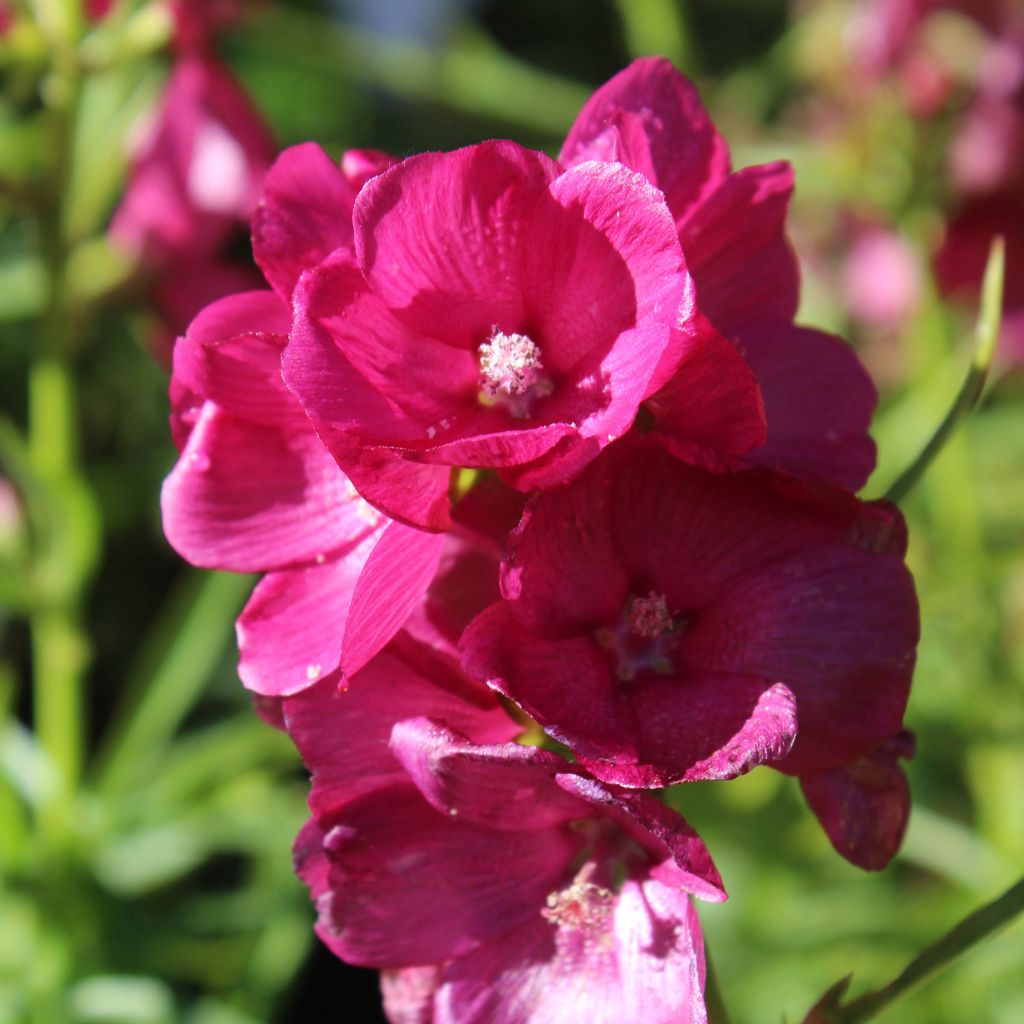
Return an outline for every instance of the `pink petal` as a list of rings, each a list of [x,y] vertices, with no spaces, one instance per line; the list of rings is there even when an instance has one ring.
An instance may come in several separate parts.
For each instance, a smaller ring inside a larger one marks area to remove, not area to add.
[[[335,249],[353,246],[352,211],[356,193],[339,166],[316,143],[305,143],[284,150],[267,173],[261,200],[252,220],[252,240],[254,257],[270,284],[285,302],[289,302],[296,282],[303,272],[321,262]]]
[[[613,382],[612,402],[618,391],[628,390],[635,407],[637,389],[642,394],[668,340],[667,329],[672,324],[688,283],[674,226],[662,195],[639,175],[617,165],[589,162],[561,174],[538,200],[530,224],[530,246],[523,284],[527,321],[537,324],[546,369],[564,374],[592,352],[598,358],[588,361],[588,373],[602,373]]]
[[[341,669],[346,676],[357,672],[391,639],[421,600],[437,568],[444,540],[443,534],[425,532],[393,521],[385,527],[363,567],[351,599],[342,640]]]
[[[851,348],[840,339],[813,329],[779,325],[742,330],[737,342],[740,351],[754,371],[764,400],[768,429],[767,443],[747,456],[751,462],[787,470],[798,475],[832,481],[854,491],[864,484],[875,464],[875,446],[867,432],[878,397],[873,384]]]
[[[283,696],[299,692],[338,670],[344,629],[355,589],[366,558],[373,545],[372,537],[344,558],[333,557],[321,565],[270,573],[258,584],[236,624],[240,656],[239,673],[245,686],[261,694]]]
[[[706,1024],[702,994],[704,962],[699,926],[686,895],[649,880],[644,882],[627,879],[605,924],[585,932],[555,926],[539,915],[504,936],[455,961],[446,969],[436,997],[437,1024],[576,1024],[580,1021],[609,1022],[634,1021],[641,1007],[643,1024]]]
[[[663,192],[677,224],[682,224],[690,213],[728,174],[729,158],[726,144],[716,131],[692,84],[662,58],[643,58],[635,61],[594,93],[580,112],[563,146],[559,160],[568,167],[590,159],[618,161],[639,172]]]
[[[659,391],[645,402],[645,406],[654,416],[659,434],[678,458],[717,468],[717,454],[741,455],[764,443],[767,434],[764,407],[756,377],[737,350],[703,318],[700,327],[684,343],[674,375]]]
[[[917,606],[912,579],[900,559],[837,545],[830,547],[808,544],[804,553],[781,562],[767,562],[734,581],[692,623],[680,641],[680,660],[706,670],[751,673],[783,681],[795,696],[800,729],[795,746],[779,767],[795,775],[838,767],[862,755],[900,729],[910,683],[919,631]]]
[[[391,1024],[434,1024],[434,994],[440,982],[442,969],[438,966],[425,966],[382,971],[380,982],[385,1014]]]
[[[618,466],[608,468],[613,477],[611,496],[613,544],[635,594],[643,595],[653,590],[664,595],[673,614],[685,614],[704,607],[730,579],[757,565],[790,558],[812,544],[838,541],[857,518],[857,503],[842,493],[825,492],[821,501],[817,492],[757,473],[710,474],[685,465],[654,444],[640,443],[619,448]],[[566,502],[565,491],[545,499],[545,503]],[[767,678],[778,680],[780,676],[767,673]]]
[[[494,695],[454,672],[432,670],[423,660],[411,664],[400,649],[392,647],[378,655],[341,690],[328,678],[283,702],[287,728],[314,780],[308,804],[316,817],[323,822],[354,798],[389,785],[408,782],[408,774],[390,750],[391,729],[402,719],[423,715],[444,723],[478,743],[503,743],[518,734],[520,727],[502,709]]]
[[[354,193],[358,193],[366,182],[401,161],[384,151],[368,148],[347,149],[342,155],[341,168]]]
[[[366,278],[374,292],[414,330],[467,349],[475,349],[494,327],[521,323],[523,316],[520,270],[526,251],[523,226],[539,196],[558,173],[557,164],[541,154],[504,141],[491,141],[449,153],[429,153],[412,157],[368,182],[357,199],[354,216],[357,253]]]
[[[914,739],[905,731],[853,763],[839,768],[802,776],[800,781],[805,797],[836,850],[851,863],[866,870],[882,870],[900,848],[910,812],[910,794],[906,778],[897,759],[912,756]]]
[[[789,324],[795,316],[799,299],[799,268],[783,227],[793,186],[793,171],[787,163],[775,163],[746,168],[729,176],[703,201],[680,231],[680,239],[690,272],[696,282],[700,309],[728,336],[745,326],[757,326],[773,321]]]
[[[514,743],[484,746],[472,742],[426,717],[418,717],[399,722],[391,733],[392,751],[425,798],[441,813],[459,817],[459,821],[510,831],[545,829],[589,816],[592,810],[586,803],[571,796],[556,784],[554,775],[568,767],[563,758],[551,752]]]
[[[519,525],[508,538],[500,585],[505,598],[515,602],[516,619],[542,637],[555,638],[595,629],[619,614],[630,584],[619,562],[611,537],[611,466],[600,462],[572,486],[552,492],[527,505]]]
[[[261,425],[234,418],[206,402],[174,469],[165,481],[161,498],[164,531],[170,543],[184,558],[198,566],[244,572],[272,570],[324,555],[354,541],[368,531],[367,510],[353,495],[350,485],[311,430],[297,431],[289,426]]]
[[[174,350],[174,376],[178,385],[212,401],[231,416],[257,423],[295,423],[297,430],[309,433],[302,410],[281,379],[280,362],[291,320],[291,309],[272,292],[258,291],[227,296],[205,307],[192,322],[185,336],[179,339]]]
[[[548,892],[556,889],[581,845],[581,836],[563,828],[512,832],[483,828],[435,811],[411,785],[374,792],[347,805],[327,837],[331,888],[340,896],[333,902],[330,928],[336,947],[349,962],[371,966],[414,966],[446,960],[486,943],[538,913]]]
[[[294,295],[295,320],[283,361],[283,378],[311,418],[336,432],[357,437],[361,443],[416,441],[428,441],[428,424],[440,424],[452,405],[466,404],[467,394],[476,405],[479,370],[472,356],[409,330],[366,286],[361,273],[341,250],[303,277]]]

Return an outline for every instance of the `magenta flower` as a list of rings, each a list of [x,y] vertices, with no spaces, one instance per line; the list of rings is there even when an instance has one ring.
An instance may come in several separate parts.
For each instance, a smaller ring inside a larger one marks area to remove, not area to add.
[[[208,256],[219,248],[239,224],[246,222],[254,209],[264,175],[272,159],[273,143],[261,118],[222,62],[206,53],[185,54],[177,60],[146,139],[136,157],[125,194],[114,216],[110,231],[117,241],[142,256],[147,264],[158,269],[180,260]]]
[[[421,661],[412,673],[407,659],[418,648],[405,641],[381,655],[340,694],[324,684],[284,703],[288,728],[314,775],[311,807],[314,816],[296,842],[297,867],[315,897],[319,912],[318,933],[336,954],[352,962],[395,969],[383,981],[389,1019],[504,1024],[634,1019],[639,1005],[652,1023],[705,1020],[702,996],[704,968],[700,930],[688,894],[719,901],[725,895],[705,847],[680,817],[652,798],[600,785],[552,753],[504,742],[518,728],[494,705],[487,711],[486,693]]]
[[[284,377],[347,474],[365,498],[394,517],[434,530],[449,526],[448,483],[452,467],[491,467],[520,490],[552,486],[571,478],[604,447],[631,427],[641,399],[682,360],[702,358],[707,343],[692,316],[691,291],[672,220],[662,196],[637,175],[618,165],[586,163],[564,172],[549,158],[507,142],[490,142],[458,151],[412,157],[367,183],[354,204],[355,258],[344,248],[305,276],[294,294],[296,315],[284,362]],[[693,389],[690,408],[696,421],[729,387],[733,368],[723,363],[715,387]],[[737,400],[757,403],[755,392]]]
[[[796,775],[850,764],[899,731],[910,682],[918,629],[915,593],[896,541],[883,538],[899,514],[862,505],[842,492],[785,482],[758,471],[717,476],[684,465],[648,439],[609,450],[574,484],[532,499],[504,554],[501,600],[478,617],[462,636],[466,671],[513,699],[601,780],[632,786],[661,786],[685,780],[730,777],[768,761]]]
[[[702,373],[685,364],[644,404],[675,455],[716,469],[723,460],[709,456],[708,445],[694,446],[690,396],[704,389],[724,391],[723,370],[735,396],[745,389],[763,401],[763,420],[758,420],[749,401],[719,401],[720,416],[728,416],[734,442],[731,447],[717,443],[712,450],[792,473],[832,481],[855,490],[865,482],[874,464],[875,450],[867,431],[876,400],[874,387],[853,352],[839,338],[793,324],[799,293],[799,271],[783,227],[793,184],[792,170],[783,162],[730,171],[729,150],[703,108],[694,87],[664,59],[646,58],[634,62],[594,93],[580,113],[563,146],[560,160],[569,167],[588,160],[617,161],[637,171],[663,192],[674,220],[688,269],[696,284],[698,310],[721,333],[708,369]]]

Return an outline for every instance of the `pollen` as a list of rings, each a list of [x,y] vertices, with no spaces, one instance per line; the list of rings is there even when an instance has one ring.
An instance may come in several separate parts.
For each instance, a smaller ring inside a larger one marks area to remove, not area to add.
[[[664,595],[651,591],[647,597],[633,599],[628,613],[628,619],[634,634],[645,639],[654,639],[669,631],[673,625],[672,617],[669,612],[666,599]]]
[[[587,881],[578,879],[565,889],[547,895],[546,905],[541,911],[542,916],[553,924],[576,930],[591,931],[600,929],[606,922],[611,911],[615,896],[611,891]]]
[[[481,374],[481,387],[489,399],[523,396],[539,382],[542,368],[539,348],[527,335],[516,333],[507,334],[494,328],[490,340],[478,346]]]

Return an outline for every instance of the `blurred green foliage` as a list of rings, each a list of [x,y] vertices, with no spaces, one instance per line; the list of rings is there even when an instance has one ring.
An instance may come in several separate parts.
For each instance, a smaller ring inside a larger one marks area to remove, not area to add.
[[[166,25],[143,3],[121,0],[110,23],[80,34],[72,0],[27,4],[36,19],[0,41],[0,476],[17,494],[0,509],[0,1023],[238,1024],[289,1019],[302,994],[295,983],[312,943],[309,901],[290,871],[289,847],[304,814],[305,777],[287,740],[258,721],[234,675],[232,622],[252,581],[188,570],[168,551],[158,528],[157,489],[173,458],[166,428],[165,371],[146,350],[153,326],[142,288],[102,235],[126,173],[125,141],[159,92]],[[739,165],[782,156],[798,168],[792,233],[806,269],[803,318],[854,338],[883,387],[875,431],[881,462],[865,493],[878,497],[918,452],[952,403],[969,362],[972,312],[947,309],[930,290],[905,330],[886,335],[851,321],[836,298],[836,266],[846,244],[839,211],[871,211],[909,239],[924,273],[947,198],[941,172],[944,120],[912,121],[891,92],[850,100],[840,79],[842,31],[853,5],[843,0],[636,0],[492,1],[436,27],[433,43],[381,36],[332,16],[323,4],[279,0],[224,38],[224,53],[285,145],[314,137],[333,151],[367,145],[403,154],[507,135],[553,152],[588,92],[638,53],[665,52],[696,80]],[[983,407],[949,444],[905,503],[924,624],[919,664],[907,721],[919,738],[909,769],[915,805],[904,849],[887,872],[867,876],[835,856],[791,781],[764,769],[727,785],[696,783],[672,794],[712,849],[733,899],[700,911],[719,980],[734,1022],[798,1020],[829,985],[853,971],[853,994],[888,981],[915,953],[1020,875],[1024,844],[1024,373],[1001,364]],[[1024,1019],[1024,952],[1018,923],[877,1019],[890,1024],[1018,1023]],[[32,671],[48,658],[68,687],[48,713],[32,690]],[[46,198],[59,185],[62,271],[56,286]],[[83,747],[62,761],[35,723],[50,713],[49,731]],[[821,106],[839,126],[819,136],[806,113]],[[47,363],[54,316],[63,317],[61,352]],[[63,154],[51,148],[63,116],[74,120]],[[74,740],[74,692],[80,683],[85,724]]]

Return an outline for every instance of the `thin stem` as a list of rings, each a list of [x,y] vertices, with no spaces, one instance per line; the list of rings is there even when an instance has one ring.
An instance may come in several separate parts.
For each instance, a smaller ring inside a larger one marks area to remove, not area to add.
[[[1005,258],[1003,238],[995,238],[992,244],[984,276],[980,314],[976,329],[976,347],[966,378],[951,408],[931,438],[914,461],[889,488],[885,498],[898,504],[918,481],[943,448],[955,430],[967,417],[977,404],[983,392],[999,335],[1001,319]]]
[[[1006,925],[1024,910],[1024,879],[1021,879],[998,898],[968,915],[944,936],[913,959],[895,979],[881,989],[864,995],[843,1006],[838,1004],[846,987],[847,979],[830,990],[805,1020],[805,1024],[860,1024],[873,1018],[909,990],[952,962],[968,950]]]

